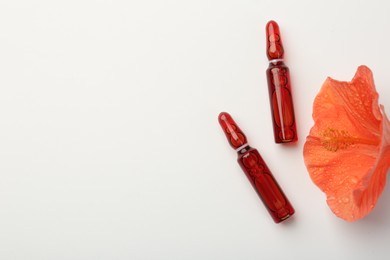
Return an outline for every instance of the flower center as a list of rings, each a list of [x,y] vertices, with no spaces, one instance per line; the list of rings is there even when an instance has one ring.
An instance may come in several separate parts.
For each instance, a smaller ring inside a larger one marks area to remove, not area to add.
[[[328,127],[321,135],[322,136],[321,141],[321,142],[325,149],[335,152],[339,150],[340,149],[345,149],[347,148],[356,141],[349,133],[348,131],[344,130],[338,130],[333,128]]]

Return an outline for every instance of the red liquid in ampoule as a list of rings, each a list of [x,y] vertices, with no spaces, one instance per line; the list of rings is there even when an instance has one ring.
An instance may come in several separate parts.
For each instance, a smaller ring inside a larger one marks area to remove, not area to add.
[[[266,27],[267,43],[267,56],[269,60],[269,66],[266,72],[268,84],[269,97],[272,116],[275,143],[284,143],[298,141],[296,126],[291,90],[289,71],[288,67],[283,62],[284,51],[280,35],[279,27],[275,21],[268,22]]]
[[[248,145],[246,137],[228,113],[222,112],[219,116],[219,122],[230,144],[238,153],[238,162],[250,182],[263,202],[275,223],[278,223],[290,217],[295,211],[270,171],[265,162],[257,150]]]
[[[249,147],[240,155],[239,153],[238,162],[245,173],[269,212],[275,223],[278,223],[288,218],[294,214],[294,209],[288,200],[259,153],[256,149]]]

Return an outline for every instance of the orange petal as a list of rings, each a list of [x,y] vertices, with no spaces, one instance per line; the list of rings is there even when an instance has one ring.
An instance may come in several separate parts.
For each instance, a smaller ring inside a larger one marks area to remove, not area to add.
[[[339,217],[348,221],[355,221],[365,216],[372,211],[385,185],[387,172],[390,165],[390,123],[384,112],[383,106],[378,106],[378,95],[376,91],[372,74],[369,68],[365,66],[360,66],[351,82],[341,82],[328,77],[314,101],[313,110],[314,125],[311,129],[304,146],[304,160],[312,180],[327,196],[327,202],[332,211]]]

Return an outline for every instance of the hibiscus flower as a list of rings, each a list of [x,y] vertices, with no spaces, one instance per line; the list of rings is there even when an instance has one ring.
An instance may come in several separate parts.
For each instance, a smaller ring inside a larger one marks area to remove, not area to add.
[[[322,191],[326,193],[328,205],[335,215],[347,221],[355,221],[369,214],[375,206],[385,186],[387,172],[390,165],[390,123],[384,112],[384,107],[378,104],[378,95],[376,91],[371,70],[365,66],[360,66],[351,82],[338,81],[328,77],[314,101],[313,108],[314,125],[311,129],[304,146],[304,160],[312,180]]]

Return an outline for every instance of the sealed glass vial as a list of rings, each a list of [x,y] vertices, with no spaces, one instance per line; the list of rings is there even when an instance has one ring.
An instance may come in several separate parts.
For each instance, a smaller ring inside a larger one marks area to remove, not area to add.
[[[263,202],[275,223],[279,223],[287,219],[295,213],[294,209],[275,179],[261,156],[257,150],[249,146],[247,142],[246,137],[228,113],[222,112],[219,116],[219,122],[231,146],[237,151],[238,157],[237,161],[255,190]]]
[[[266,72],[267,77],[270,105],[271,110],[275,142],[278,143],[284,143],[293,142],[298,140],[296,126],[290,81],[289,70],[283,61],[284,51],[280,35],[278,24],[274,21],[269,21],[266,26],[267,46],[267,56],[269,60],[269,66]]]

